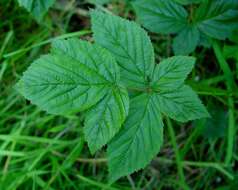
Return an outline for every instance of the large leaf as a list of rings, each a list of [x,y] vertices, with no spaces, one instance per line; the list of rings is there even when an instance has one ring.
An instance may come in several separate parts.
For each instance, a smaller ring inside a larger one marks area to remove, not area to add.
[[[160,102],[159,103],[160,108],[163,113],[168,116],[175,120],[182,122],[186,122],[186,121],[198,119],[210,116],[206,109],[199,99],[195,92],[189,87],[185,85],[180,88],[171,91],[158,93],[156,97],[156,101]]]
[[[153,32],[160,33],[174,33],[178,32],[184,28],[187,24],[187,16],[188,16],[187,12],[183,7],[172,0],[138,0],[133,3],[134,7],[137,15],[141,23],[148,29]]]
[[[115,60],[108,51],[97,45],[95,45],[75,39],[56,41],[53,43],[52,54],[44,56],[32,64],[26,72],[18,84],[19,91],[27,98],[44,110],[54,114],[61,114],[82,111],[92,107],[86,114],[84,132],[91,152],[94,152],[108,142],[119,130],[127,115],[129,107],[129,100],[127,92],[125,88],[118,84],[120,77],[118,68]]]
[[[29,11],[34,17],[36,20],[41,21],[43,17],[51,6],[54,4],[55,0],[18,0],[19,4]]]
[[[173,44],[173,48],[175,55],[186,55],[194,51],[196,47],[199,42],[200,37],[200,33],[198,29],[198,28],[193,25],[189,25],[183,29],[174,39]]]
[[[129,100],[127,92],[125,88],[118,84],[120,77],[118,68],[115,60],[108,51],[97,45],[95,45],[75,39],[56,41],[53,43],[52,54],[44,56],[32,64],[26,72],[18,84],[19,91],[27,98],[44,110],[54,114],[61,114],[82,111],[92,107],[86,114],[84,132],[90,149],[92,153],[108,142],[119,130],[127,115],[129,107]]]
[[[205,1],[207,2],[201,4],[199,8],[196,10],[195,17],[195,22],[198,26],[199,30],[200,30],[207,35],[214,38],[221,39],[225,39],[225,38],[230,36],[231,35],[233,30],[238,27],[238,21],[237,23],[238,15],[238,8],[237,10],[238,1],[236,0],[214,0],[212,1]]]
[[[118,132],[128,113],[129,104],[129,100],[128,95],[126,90],[122,88],[115,88],[117,89],[112,89],[110,93],[108,93],[104,99],[100,101],[100,102],[87,112],[85,120],[85,127],[84,131],[85,135],[87,141],[91,152],[93,153],[104,145]]]
[[[160,113],[160,109],[158,103],[154,94],[142,94],[136,97],[131,100],[131,104],[128,118],[123,129],[114,137],[108,148],[109,166],[109,170],[110,180],[114,181],[120,177],[129,174],[146,166],[159,151],[162,144],[163,138],[163,126],[162,119]]]
[[[152,84],[153,89],[154,89],[159,92],[164,91],[170,91],[178,88],[182,86],[188,74],[190,73],[194,66],[195,60],[195,58],[186,56],[175,56],[166,59],[160,62],[155,68]]]
[[[109,50],[113,54],[117,61],[121,69],[121,79],[124,84],[128,87],[135,88],[145,88],[148,84],[148,76],[150,76],[153,70],[154,64],[154,53],[152,45],[148,36],[144,30],[135,23],[126,20],[116,16],[111,15],[96,11],[91,11],[92,21],[92,27],[94,34],[94,38],[96,41],[98,43]]]
[[[32,64],[24,74],[18,84],[18,89],[24,96],[42,109],[53,114],[62,114],[84,110],[89,108],[103,98],[119,78],[119,72],[115,61],[111,55],[104,49],[98,46],[89,44],[89,43],[73,39],[66,41],[59,41],[53,44],[53,54],[43,56]],[[76,58],[72,55],[77,52]]]

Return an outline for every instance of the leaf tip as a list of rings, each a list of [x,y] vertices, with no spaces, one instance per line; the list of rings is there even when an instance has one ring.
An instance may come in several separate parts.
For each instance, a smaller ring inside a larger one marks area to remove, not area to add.
[[[119,175],[119,172],[113,171],[110,167],[109,165],[108,179],[109,184],[113,184],[115,182],[121,177],[124,175]]]
[[[24,95],[24,83],[21,78],[13,87],[13,89],[20,93],[20,94]]]
[[[96,149],[96,146],[91,145],[88,141],[87,142],[89,149],[91,155],[94,155],[98,149],[97,147]]]

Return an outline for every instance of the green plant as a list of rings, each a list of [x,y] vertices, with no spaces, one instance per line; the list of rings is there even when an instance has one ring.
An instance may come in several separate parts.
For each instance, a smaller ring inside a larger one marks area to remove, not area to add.
[[[54,4],[55,0],[24,0],[18,0],[19,5],[23,7],[29,12],[30,12],[37,21],[40,22],[43,18],[46,13],[50,7]]]
[[[200,45],[206,46],[210,44],[209,38],[223,40],[229,37],[234,29],[238,27],[237,18],[238,20],[238,4],[237,0],[203,0],[197,1],[175,0],[137,0],[132,4],[136,12],[140,22],[149,30],[156,33],[167,34],[178,34],[173,40],[173,49],[176,54],[188,54],[194,51],[197,46]],[[190,4],[194,2],[201,3],[197,6],[190,5],[187,9],[178,3],[185,4]]]
[[[233,44],[235,45],[225,45],[223,48],[223,54],[226,60],[227,59],[234,59],[234,60],[236,63],[236,78],[238,78],[238,44]]]
[[[110,181],[116,180],[122,176],[127,175],[146,166],[159,151],[163,140],[163,115],[167,116],[180,122],[184,122],[210,116],[194,91],[188,86],[184,84],[184,80],[194,67],[195,59],[187,56],[176,56],[164,60],[155,65],[153,46],[145,31],[135,23],[126,20],[119,17],[97,11],[91,11],[93,36],[96,43],[92,44],[78,39],[58,40],[53,42],[51,53],[43,56],[31,64],[17,84],[17,88],[23,96],[50,114],[65,115],[81,112],[84,119],[84,132],[90,151],[94,153],[108,143],[107,153],[109,165],[109,173]]]

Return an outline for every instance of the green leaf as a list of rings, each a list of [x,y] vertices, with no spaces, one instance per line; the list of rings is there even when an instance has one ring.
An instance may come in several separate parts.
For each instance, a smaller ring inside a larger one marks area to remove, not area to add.
[[[159,102],[159,106],[162,112],[166,115],[177,121],[182,122],[186,122],[186,121],[198,119],[206,117],[210,117],[210,116],[206,109],[199,99],[195,92],[189,87],[185,85],[182,86],[182,87],[175,90],[164,92],[158,93],[155,100]]]
[[[18,0],[20,6],[22,6],[30,12],[34,17],[37,21],[41,21],[46,13],[50,7],[54,4],[55,0]]]
[[[32,64],[25,73],[18,85],[19,90],[24,96],[42,109],[54,114],[62,114],[81,111],[85,110],[91,107],[85,114],[85,126],[84,131],[90,150],[93,153],[105,144],[118,132],[128,113],[129,105],[129,98],[126,89],[119,84],[119,70],[115,60],[108,51],[97,45],[93,45],[89,43],[75,39],[63,40],[55,41],[52,46],[52,54],[44,56]]]
[[[204,128],[203,132],[203,136],[210,139],[214,139],[223,137],[227,135],[227,131],[228,115],[226,111],[221,107],[219,106],[212,105],[208,107],[209,111],[210,115],[211,113],[211,118],[206,119]]]
[[[203,33],[200,32],[200,37],[198,46],[204,46],[202,47],[210,48],[211,46],[211,42],[208,36],[207,36]]]
[[[32,64],[27,70],[17,85],[18,89],[24,96],[42,109],[53,114],[61,114],[82,111],[87,109],[95,104],[104,97],[113,86],[116,86],[116,84],[119,79],[119,71],[113,57],[104,49],[96,45],[92,45],[87,42],[74,39],[64,40],[58,41],[53,44],[53,49],[52,54],[43,56]]]
[[[194,51],[196,47],[199,42],[200,37],[200,33],[198,29],[193,25],[191,26],[189,25],[183,29],[174,39],[173,44],[173,48],[175,55],[186,55]]]
[[[212,1],[207,1],[204,3],[202,3],[195,13],[195,22],[198,26],[199,30],[200,30],[207,35],[213,38],[220,39],[224,39],[230,36],[231,35],[233,30],[238,27],[238,23],[237,21],[238,17],[237,0],[214,0]]]
[[[110,51],[116,59],[121,69],[121,79],[124,84],[128,87],[139,88],[145,88],[148,84],[147,78],[151,75],[154,65],[154,53],[152,45],[150,40],[148,36],[144,30],[135,23],[126,20],[119,17],[107,14],[97,11],[91,11],[92,23],[92,27],[95,41]]]
[[[107,96],[86,113],[84,133],[89,146],[91,152],[93,153],[104,145],[118,132],[128,113],[129,105],[129,98],[126,89],[122,88],[111,89],[111,92],[106,95]]]
[[[146,166],[159,151],[163,141],[163,126],[162,119],[160,114],[160,110],[155,94],[141,94],[131,100],[129,115],[122,130],[114,137],[108,147],[109,169],[109,175],[110,181],[114,181],[121,177],[129,174]]]
[[[175,56],[166,59],[160,62],[155,68],[155,69],[152,82],[152,88],[159,92],[164,91],[170,91],[178,88],[182,86],[188,74],[190,73],[194,66],[195,62],[195,58],[186,56]]]
[[[187,24],[187,18],[188,14],[187,12],[183,7],[172,0],[138,0],[133,3],[133,5],[140,22],[149,30],[153,32],[160,33],[168,34],[169,33],[176,33],[183,29]]]
[[[233,31],[231,37],[230,35],[229,40],[237,44],[238,44],[238,27],[237,29]]]

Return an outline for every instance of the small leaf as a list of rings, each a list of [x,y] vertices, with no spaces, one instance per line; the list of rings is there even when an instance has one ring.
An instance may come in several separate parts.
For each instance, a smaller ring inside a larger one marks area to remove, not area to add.
[[[127,175],[146,166],[159,151],[163,141],[163,125],[159,106],[154,94],[141,94],[131,100],[131,104],[129,114],[124,126],[121,130],[112,140],[108,147],[109,169],[109,177],[112,182],[123,176]]]
[[[94,153],[104,145],[118,132],[128,113],[129,105],[129,98],[126,89],[122,88],[112,89],[106,96],[103,100],[102,100],[86,113],[84,133],[85,133],[85,137],[87,141],[91,152]]]
[[[22,6],[26,9],[33,15],[36,20],[40,22],[43,18],[46,13],[50,7],[54,4],[55,0],[18,0],[20,6]]]
[[[213,1],[207,1],[204,3],[202,3],[195,13],[195,22],[198,26],[199,30],[200,30],[204,33],[210,37],[218,39],[224,39],[230,36],[231,36],[233,30],[238,27],[238,23],[237,21],[238,17],[237,0],[215,0]]]
[[[136,23],[128,21],[119,17],[107,14],[97,11],[91,11],[92,23],[92,27],[94,34],[94,38],[96,42],[104,47],[110,51],[116,59],[121,69],[121,79],[125,86],[129,87],[138,88],[143,88],[147,86],[147,76],[151,75],[154,65],[154,53],[151,41],[145,31],[140,27]]]
[[[187,24],[187,18],[188,14],[187,12],[183,7],[172,0],[138,0],[133,3],[133,6],[135,10],[140,22],[149,30],[153,32],[160,33],[168,34],[169,33],[176,33],[183,29]]]
[[[179,87],[184,83],[184,81],[193,68],[195,63],[195,58],[186,56],[175,56],[166,59],[160,62],[155,68],[155,69],[152,82],[152,87],[157,91],[170,91]]]
[[[198,46],[202,46],[206,48],[210,48],[211,46],[211,42],[208,36],[207,36],[203,33],[200,32],[200,37]]]
[[[194,51],[199,41],[200,37],[200,33],[198,29],[194,26],[186,26],[174,39],[173,44],[173,48],[175,55],[186,55]]]
[[[166,115],[170,117],[175,120],[182,122],[186,122],[186,121],[198,119],[206,117],[210,117],[210,116],[206,109],[199,99],[195,92],[189,87],[185,85],[180,88],[171,91],[159,93],[156,97],[160,107],[161,111]]]
[[[226,136],[228,119],[228,115],[226,111],[222,108],[219,106],[213,106],[215,105],[211,106],[208,109],[211,115],[211,118],[207,118],[206,120],[204,129],[203,134],[206,138],[213,139],[214,139]]]

